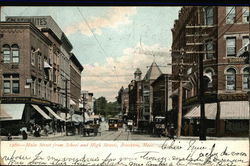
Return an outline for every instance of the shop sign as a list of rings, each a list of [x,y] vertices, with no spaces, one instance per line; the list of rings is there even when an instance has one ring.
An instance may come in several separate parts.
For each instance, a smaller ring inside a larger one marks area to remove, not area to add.
[[[238,101],[247,100],[248,96],[247,94],[220,94],[219,96],[219,100],[226,101]]]
[[[245,63],[246,61],[246,57],[238,57],[236,58],[232,58],[228,59],[229,63]]]
[[[44,104],[48,105],[51,103],[48,101],[43,100],[39,99],[26,97],[1,97],[0,99],[1,103],[31,103]]]

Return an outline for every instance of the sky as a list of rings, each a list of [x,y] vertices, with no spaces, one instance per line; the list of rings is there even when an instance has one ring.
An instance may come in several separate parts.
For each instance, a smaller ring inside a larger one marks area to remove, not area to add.
[[[168,64],[171,60],[170,52],[172,40],[172,35],[171,28],[173,28],[174,20],[178,18],[178,14],[180,7],[129,7],[82,7],[20,7],[2,7],[1,14],[1,20],[4,21],[6,16],[51,16],[65,33],[73,46],[73,52],[84,67],[82,74],[81,82],[82,90],[86,90],[93,93],[95,98],[103,96],[109,101],[115,101],[119,90],[123,86],[125,89],[134,77],[133,73],[135,72],[136,68],[141,68],[143,78],[149,67],[154,60],[160,67],[163,73],[171,73],[171,68]]]

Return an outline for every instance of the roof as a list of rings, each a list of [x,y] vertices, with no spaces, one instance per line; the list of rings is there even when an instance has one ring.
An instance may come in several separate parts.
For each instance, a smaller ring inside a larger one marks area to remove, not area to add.
[[[84,68],[76,57],[72,52],[70,58],[72,61],[73,63],[74,61],[74,63],[78,68],[78,69],[82,72]]]
[[[156,63],[157,62],[153,62],[151,65],[144,78],[144,80],[154,80],[158,78],[162,73],[159,67]]]

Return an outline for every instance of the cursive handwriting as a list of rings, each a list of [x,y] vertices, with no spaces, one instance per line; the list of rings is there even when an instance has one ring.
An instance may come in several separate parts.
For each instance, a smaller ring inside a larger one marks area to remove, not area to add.
[[[115,153],[108,149],[102,153],[98,153],[94,155],[88,151],[82,151],[76,154],[66,154],[68,153],[60,154],[51,154],[44,150],[39,150],[35,153],[25,154],[24,155],[22,150],[18,151],[16,150],[10,151],[10,156],[6,155],[1,158],[5,165],[72,165],[107,166],[128,166],[170,166],[174,165],[181,166],[201,166],[205,165],[218,166],[229,166],[248,165],[249,152],[241,151],[236,151],[228,145],[222,148],[215,143],[206,145],[204,144],[206,143],[193,140],[188,142],[184,145],[179,141],[172,140],[170,141],[165,141],[162,145],[153,148],[147,147],[140,151],[139,148],[135,148],[127,149],[126,147],[127,152],[118,151]]]

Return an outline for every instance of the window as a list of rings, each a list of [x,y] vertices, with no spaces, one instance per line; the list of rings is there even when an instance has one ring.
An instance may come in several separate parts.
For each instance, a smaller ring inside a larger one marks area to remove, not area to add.
[[[243,71],[243,89],[250,89],[250,67],[246,67]]]
[[[19,49],[18,45],[14,44],[14,46],[13,44],[11,48],[12,52],[12,62],[15,63],[19,63]]]
[[[35,65],[35,49],[33,48],[31,48],[31,63],[34,67]]]
[[[248,44],[249,42],[249,37],[247,36],[243,36],[242,41],[242,46],[244,46]]]
[[[229,68],[226,72],[226,89],[229,90],[235,90],[236,88],[236,73],[235,69],[231,68]]]
[[[42,60],[41,55],[41,54],[42,53],[38,52],[38,69],[41,69],[42,65],[41,67],[42,63],[41,65],[41,58]]]
[[[4,45],[3,46],[3,57],[4,63],[19,63],[19,49],[18,45],[14,44],[10,47],[10,46],[6,44]]]
[[[243,7],[242,9],[242,13],[243,13],[242,18],[243,20],[242,19],[243,23],[248,23],[249,21],[249,7]]]
[[[207,41],[204,45],[205,56],[203,57],[206,59],[212,59],[214,57],[213,50],[214,52],[213,45],[213,41]]]
[[[38,96],[41,96],[41,79],[39,79],[38,82],[38,88],[37,86],[38,92]]]
[[[36,95],[36,89],[37,91],[36,86],[37,82],[35,77],[32,77],[32,95]]]
[[[3,57],[4,63],[10,63],[11,57],[10,52],[11,54],[10,50],[10,46],[6,44],[4,45],[3,46]]]
[[[205,14],[204,12],[205,15],[204,17],[205,21],[204,19],[205,25],[213,25],[213,7],[206,7],[205,10]]]
[[[19,93],[20,89],[19,91],[20,88],[19,83],[19,75],[17,74],[5,74],[3,76],[5,77],[3,78],[4,84],[4,94],[15,94]]]
[[[4,94],[8,94],[11,93],[11,84],[10,80],[4,80]]]
[[[234,37],[229,37],[231,38],[227,38],[226,41],[226,48],[227,56],[236,56],[236,38]]]
[[[227,14],[226,23],[229,24],[233,24],[235,21],[235,7],[226,7],[226,16]]]

